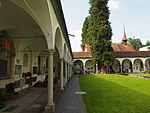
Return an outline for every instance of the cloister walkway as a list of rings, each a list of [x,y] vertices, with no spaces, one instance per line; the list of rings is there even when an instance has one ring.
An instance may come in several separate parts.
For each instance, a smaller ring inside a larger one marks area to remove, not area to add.
[[[83,102],[82,97],[81,95],[76,92],[79,92],[80,90],[79,82],[78,77],[78,75],[76,75],[72,76],[72,77],[68,83],[66,89],[65,87],[65,91],[56,99],[56,111],[53,113],[86,113],[85,107]]]
[[[37,113],[50,113],[50,111],[46,111],[44,112],[45,105],[47,104],[47,89],[45,88],[37,88],[32,87],[28,88],[19,92],[19,97],[17,97],[17,99],[10,101],[9,100],[6,104],[6,107],[0,110],[0,113]],[[56,110],[53,112],[51,113],[86,113],[86,111],[84,107],[84,102],[83,104],[82,96],[81,95],[76,93],[76,92],[80,91],[79,81],[78,80],[78,76],[76,75],[74,75],[67,84],[67,85],[64,91],[59,94],[55,96],[54,100],[56,104]]]

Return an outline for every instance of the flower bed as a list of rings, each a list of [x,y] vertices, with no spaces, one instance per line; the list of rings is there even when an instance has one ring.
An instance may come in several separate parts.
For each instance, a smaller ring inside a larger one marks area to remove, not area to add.
[[[42,82],[40,81],[34,84],[34,87],[44,87],[42,88],[47,87],[48,83],[48,82],[49,81],[45,80]],[[55,85],[54,83],[53,88],[55,92],[56,90],[56,93],[59,89],[58,85]]]
[[[0,92],[0,108],[6,107],[5,106],[5,102],[8,101],[15,99],[16,99],[16,98],[18,95],[19,94],[14,91],[15,84],[13,83],[11,83],[5,86],[7,87],[3,90],[5,91]]]

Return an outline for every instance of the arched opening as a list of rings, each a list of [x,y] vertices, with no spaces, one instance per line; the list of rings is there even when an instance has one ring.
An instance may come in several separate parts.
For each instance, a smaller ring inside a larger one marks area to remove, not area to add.
[[[81,60],[78,60],[74,61],[73,65],[74,69],[74,73],[77,74],[84,74],[84,65],[82,61]]]
[[[2,79],[11,78],[11,74],[12,68],[13,64],[12,66],[12,61],[14,56],[15,50],[14,52],[13,42],[9,39],[5,38],[7,37],[1,37],[0,35],[0,79]]]
[[[119,60],[115,59],[113,64],[110,70],[111,73],[121,73],[121,65]]]
[[[23,72],[25,73],[30,72],[31,74],[32,70],[32,52],[31,48],[28,47],[26,48],[22,51],[23,53]]]
[[[140,72],[144,71],[143,63],[141,59],[135,59],[134,62],[133,66],[134,65],[133,71],[134,69],[134,72]]]
[[[16,87],[18,91],[26,87],[30,80],[26,80],[30,77],[26,77],[28,72],[31,74],[30,78],[32,82],[36,82],[36,79],[33,79],[37,77],[39,64],[37,63],[41,60],[38,57],[39,53],[40,53],[48,49],[48,44],[46,36],[44,31],[42,27],[41,27],[33,16],[28,13],[22,8],[13,2],[9,0],[3,0],[0,2],[4,5],[1,6],[0,14],[0,35],[5,38],[7,44],[7,46],[10,45],[9,49],[7,48],[8,54],[9,54],[9,58],[4,58],[6,59],[1,58],[0,65],[8,65],[4,67],[0,66],[0,73],[1,72],[0,76],[4,77],[4,74],[7,74],[7,78],[13,78],[14,82],[18,81],[17,82],[17,87],[15,86]],[[8,80],[8,82],[3,82],[1,86],[4,86],[10,82],[13,82]],[[4,39],[1,38],[0,42],[4,43]],[[1,53],[2,53],[1,51],[0,55],[0,56],[4,56]],[[3,46],[1,50],[5,50],[3,48]],[[19,89],[19,84],[20,86],[21,89]],[[1,71],[2,69],[4,72]]]
[[[150,58],[145,61],[145,65],[146,69],[144,70],[149,71],[150,71]]]
[[[54,59],[54,65],[53,63],[54,69],[54,84],[59,84],[60,86],[60,80],[61,68],[60,55],[57,48],[55,47],[54,57],[53,61]]]
[[[85,67],[85,73],[88,74],[94,74],[95,72],[95,64],[92,60],[88,60],[87,62],[86,60]]]
[[[42,73],[42,61],[41,56],[38,56],[38,75],[41,75]]]
[[[55,32],[55,42],[54,40],[55,46],[54,58],[53,61],[54,59],[53,63],[54,61],[53,67],[54,65],[54,84],[56,84],[60,86],[61,80],[61,59],[63,56],[63,48],[62,50],[63,46],[61,45],[63,45],[61,32],[60,31],[59,27],[58,26]]]
[[[63,55],[63,48],[62,50],[63,46],[61,45],[63,45],[61,33],[59,28],[57,28],[55,34],[55,39],[54,44],[55,42],[55,49],[56,47],[59,53],[61,58]]]
[[[128,59],[124,59],[122,62],[122,72],[125,73],[132,73],[133,71],[132,66],[132,62]]]
[[[64,54],[63,58],[64,56],[63,69],[63,73],[65,80],[64,78],[65,82],[63,83],[67,82],[67,67],[66,63],[67,59],[67,55],[66,44],[64,44]]]

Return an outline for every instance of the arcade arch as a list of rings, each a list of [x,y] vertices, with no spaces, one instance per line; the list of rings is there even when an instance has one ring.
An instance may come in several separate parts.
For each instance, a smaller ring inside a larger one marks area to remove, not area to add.
[[[134,72],[140,72],[144,71],[143,63],[141,59],[135,59],[133,63],[133,68]]]
[[[85,63],[85,74],[94,74],[95,72],[95,63],[91,60],[87,60]]]
[[[130,59],[124,59],[122,62],[122,72],[125,73],[132,73],[133,71],[132,67],[132,63]]]
[[[83,60],[76,60],[73,62],[74,72],[76,74],[83,74],[84,72],[84,65],[82,61]]]

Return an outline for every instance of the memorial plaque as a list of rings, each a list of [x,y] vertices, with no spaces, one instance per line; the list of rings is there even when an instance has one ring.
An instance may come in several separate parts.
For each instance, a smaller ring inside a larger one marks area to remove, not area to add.
[[[38,71],[37,67],[33,67],[33,74],[37,74]]]
[[[15,65],[15,75],[21,75],[22,71],[22,65]]]
[[[6,60],[0,60],[0,77],[7,77],[7,65],[8,61]]]

